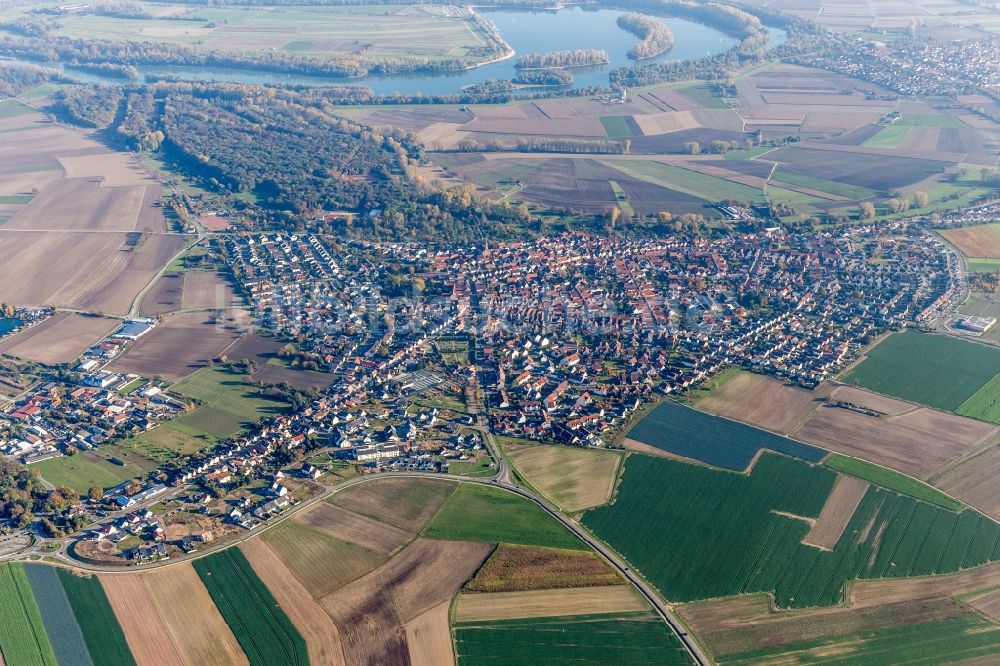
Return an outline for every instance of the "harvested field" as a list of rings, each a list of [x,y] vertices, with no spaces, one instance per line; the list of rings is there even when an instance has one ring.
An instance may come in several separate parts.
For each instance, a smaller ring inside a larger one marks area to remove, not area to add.
[[[292,521],[286,521],[262,534],[262,539],[314,598],[319,599],[371,571],[384,562],[386,558],[377,553],[345,542]]]
[[[833,400],[847,402],[860,407],[878,412],[888,416],[897,416],[919,408],[912,403],[887,397],[879,394],[848,386],[837,386],[829,396]]]
[[[110,365],[115,371],[138,374],[146,377],[161,376],[172,381],[178,381],[205,366],[239,338],[242,325],[237,316],[242,311],[230,310],[225,312],[221,321],[216,321],[216,312],[183,312],[169,317],[151,332],[137,341],[123,354]]]
[[[657,135],[680,130],[700,127],[700,124],[691,111],[670,111],[658,114],[638,115],[633,118],[644,135]]]
[[[112,232],[102,233],[50,231],[38,232],[0,228],[0,262],[4,276],[18,276],[18,280],[0,279],[0,300],[19,306],[36,306],[49,305],[122,315],[126,314],[134,298],[167,262],[183,248],[187,238],[181,235],[155,234],[141,238],[139,233]],[[60,261],[52,262],[51,257],[59,257]]]
[[[141,576],[133,573],[103,574],[99,577],[138,666],[186,666],[172,641],[166,625],[157,611]]]
[[[385,555],[389,555],[411,538],[412,534],[406,531],[361,515],[328,503],[319,503],[307,511],[294,516],[295,522],[351,544]]]
[[[241,304],[241,300],[234,293],[229,282],[222,274],[211,271],[188,271],[183,274],[183,286],[181,304],[182,309],[197,309],[201,308],[222,309],[227,309]]]
[[[459,596],[456,606],[456,621],[463,622],[555,616],[585,615],[603,613],[644,611],[649,607],[630,585],[615,585],[615,586],[517,592],[501,592],[485,594],[464,593]]]
[[[309,591],[295,578],[284,564],[261,539],[251,539],[242,543],[240,547],[250,564],[306,641],[308,647],[310,664],[326,666],[346,666],[338,628],[323,608],[314,601]]]
[[[955,574],[918,577],[901,579],[863,580],[853,582],[848,588],[848,600],[852,607],[868,607],[913,599],[947,595],[958,596],[995,588],[1000,585],[1000,564],[991,564]]]
[[[972,607],[996,621],[1000,622],[1000,590],[994,590],[981,595],[977,596],[967,601]]]
[[[781,163],[789,170],[809,176],[885,191],[919,182],[944,171],[952,163],[945,161],[900,157],[867,153],[863,154],[802,147],[782,148],[768,153],[768,159]]]
[[[154,606],[167,628],[173,643],[185,663],[225,666],[232,664],[248,664],[247,659],[232,632],[197,574],[190,564],[181,564],[142,574]]]
[[[967,257],[988,258],[1000,258],[1000,225],[988,224],[947,230],[940,232],[942,236],[956,247]]]
[[[624,584],[624,580],[596,553],[513,545],[501,543],[486,563],[463,589],[469,592],[499,592],[573,588]]]
[[[598,118],[573,117],[569,118],[549,118],[545,117],[529,118],[477,118],[463,126],[463,131],[490,134],[506,134],[522,136],[592,137],[607,137],[604,127]]]
[[[840,475],[820,514],[803,540],[807,544],[830,550],[835,547],[868,489],[869,485],[866,481],[850,476]]]
[[[14,230],[49,231],[138,231],[161,232],[165,230],[165,223],[160,209],[153,206],[159,196],[160,186],[118,187],[100,187],[96,179],[76,178],[68,178],[46,183],[30,202],[5,223],[5,228]]]
[[[109,152],[105,154],[61,157],[58,158],[67,178],[78,178],[90,180],[100,179],[101,188],[132,186],[152,186],[158,189],[159,185],[147,169],[136,161],[131,154],[120,152]]]
[[[449,624],[449,614],[450,602],[446,601],[416,617],[405,624],[404,628],[411,666],[445,666],[456,663]]]
[[[92,346],[98,342],[120,325],[119,321],[102,317],[86,316],[69,312],[59,312],[50,318],[0,342],[0,353],[18,357],[45,364],[54,365],[73,362]]]
[[[682,129],[664,134],[648,136],[636,136],[632,138],[631,153],[635,155],[646,154],[683,153],[685,149],[685,143],[692,141],[697,142],[704,146],[710,145],[713,140],[721,140],[733,142],[740,142],[746,138],[748,134],[738,131],[701,128]]]
[[[789,434],[822,404],[822,399],[829,389],[824,386],[814,392],[787,384],[773,377],[741,372],[714,391],[697,402],[698,409],[753,425],[759,428],[782,434]]]
[[[576,512],[605,503],[610,499],[622,455],[615,451],[559,446],[539,445],[511,448],[509,456],[517,470],[531,484],[565,511]]]
[[[164,314],[181,309],[181,303],[184,279],[183,274],[175,273],[165,273],[143,297],[140,307],[140,313],[146,316]]]
[[[982,446],[1000,433],[1000,429],[993,425],[921,407],[901,415],[889,417],[874,417],[844,408],[823,406],[793,435],[798,439],[840,453],[864,459],[926,480],[938,469]]]
[[[331,374],[290,367],[278,357],[278,351],[283,343],[276,338],[261,336],[253,332],[243,337],[226,352],[229,359],[254,360],[257,364],[257,369],[253,376],[255,380],[273,384],[285,382],[294,387],[302,389],[319,389],[329,387],[334,379]]]
[[[996,481],[1000,476],[1000,444],[994,444],[931,476],[928,480],[934,486],[978,509],[996,520],[1000,521],[1000,490]]]
[[[453,597],[478,568],[492,549],[487,543],[446,542],[421,539],[416,541],[385,565],[345,587],[323,598],[320,602],[340,627],[347,662],[352,664],[373,663],[407,663],[408,649],[403,625]]]
[[[458,484],[438,480],[396,479],[387,478],[369,481],[332,495],[325,501],[414,533],[423,529],[457,488]]]
[[[782,651],[775,648],[809,642],[839,644],[856,640],[862,635],[871,635],[880,630],[910,626],[956,618],[969,614],[969,609],[961,603],[942,597],[907,600],[885,605],[857,608],[841,608],[799,612],[773,611],[765,594],[689,604],[678,609],[682,616],[708,644],[713,655],[723,663],[730,661],[725,657],[760,650],[768,650],[773,659]]]

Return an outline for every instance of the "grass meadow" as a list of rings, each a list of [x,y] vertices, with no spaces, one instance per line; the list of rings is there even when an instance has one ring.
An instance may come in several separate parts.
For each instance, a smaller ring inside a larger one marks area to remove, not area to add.
[[[497,542],[579,550],[583,550],[587,547],[569,531],[538,507],[522,497],[501,489],[477,484],[462,484],[451,496],[425,530],[424,536],[436,539]]]

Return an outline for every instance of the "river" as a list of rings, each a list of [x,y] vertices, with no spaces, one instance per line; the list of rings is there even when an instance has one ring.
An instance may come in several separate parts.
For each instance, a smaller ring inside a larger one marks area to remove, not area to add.
[[[638,40],[636,36],[618,27],[615,21],[624,11],[574,6],[555,11],[499,10],[484,8],[477,10],[495,25],[516,54],[539,53],[573,49],[603,49],[609,53],[609,65],[574,69],[574,87],[607,86],[609,70],[635,63],[627,57],[627,52]],[[139,66],[142,76],[166,75],[188,80],[219,81],[260,84],[355,85],[371,88],[376,94],[405,94],[445,95],[460,92],[463,86],[493,79],[512,79],[516,74],[516,56],[459,72],[394,76],[382,75],[348,79],[331,77],[280,74],[247,69],[239,69],[180,66]],[[670,28],[674,37],[673,49],[645,62],[695,59],[724,52],[737,45],[739,40],[707,25],[675,17],[660,17]],[[113,79],[53,64],[68,76],[83,82],[122,83],[122,79]],[[784,42],[788,35],[782,30],[769,27],[769,47],[774,47]]]

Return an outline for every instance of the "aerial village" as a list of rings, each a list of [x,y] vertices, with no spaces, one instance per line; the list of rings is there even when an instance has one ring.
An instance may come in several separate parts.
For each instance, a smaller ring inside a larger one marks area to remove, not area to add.
[[[934,235],[902,224],[800,234],[774,229],[710,240],[696,237],[655,240],[595,237],[568,233],[515,244],[438,249],[404,244],[338,243],[319,236],[270,233],[231,235],[215,243],[258,328],[290,342],[282,351],[293,363],[329,378],[329,387],[239,433],[188,455],[174,456],[153,470],[114,487],[92,489],[89,498],[67,511],[84,515],[91,527],[76,535],[75,556],[100,563],[150,562],[195,551],[203,541],[223,541],[255,528],[347,476],[397,470],[432,474],[496,472],[487,437],[505,436],[591,447],[616,447],[638,415],[665,396],[695,388],[726,367],[738,366],[811,388],[844,368],[876,335],[905,326],[930,326],[960,301],[963,287],[956,254]],[[191,400],[171,391],[171,382],[109,371],[106,364],[156,327],[156,319],[129,319],[75,363],[22,397],[0,416],[0,450],[26,464],[99,448],[162,426],[193,408]],[[222,357],[213,364],[243,363]]]

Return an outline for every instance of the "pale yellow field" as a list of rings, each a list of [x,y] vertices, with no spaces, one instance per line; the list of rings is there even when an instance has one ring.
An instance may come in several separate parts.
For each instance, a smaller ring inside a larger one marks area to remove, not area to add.
[[[509,452],[509,457],[518,471],[536,488],[566,511],[575,512],[606,503],[610,499],[622,454],[616,451],[561,446],[540,445],[514,449]]]
[[[183,661],[188,664],[227,666],[249,663],[228,625],[223,618],[197,573],[188,562],[141,574],[143,578],[153,604],[165,625],[174,645],[180,653]]]
[[[307,589],[297,580],[274,553],[262,540],[255,538],[242,543],[240,548],[257,574],[306,641],[311,664],[326,666],[346,666],[338,628],[323,608],[313,600]]]
[[[834,548],[869,487],[866,481],[850,476],[838,476],[836,483],[821,512],[802,542],[807,544],[830,550]]]
[[[613,586],[516,592],[484,593],[464,593],[459,596],[456,607],[456,621],[478,621],[541,617],[640,611],[648,609],[648,605],[631,586],[617,585]]]
[[[455,663],[455,658],[449,625],[449,612],[450,602],[444,602],[415,618],[404,625],[411,666],[444,666]]]

